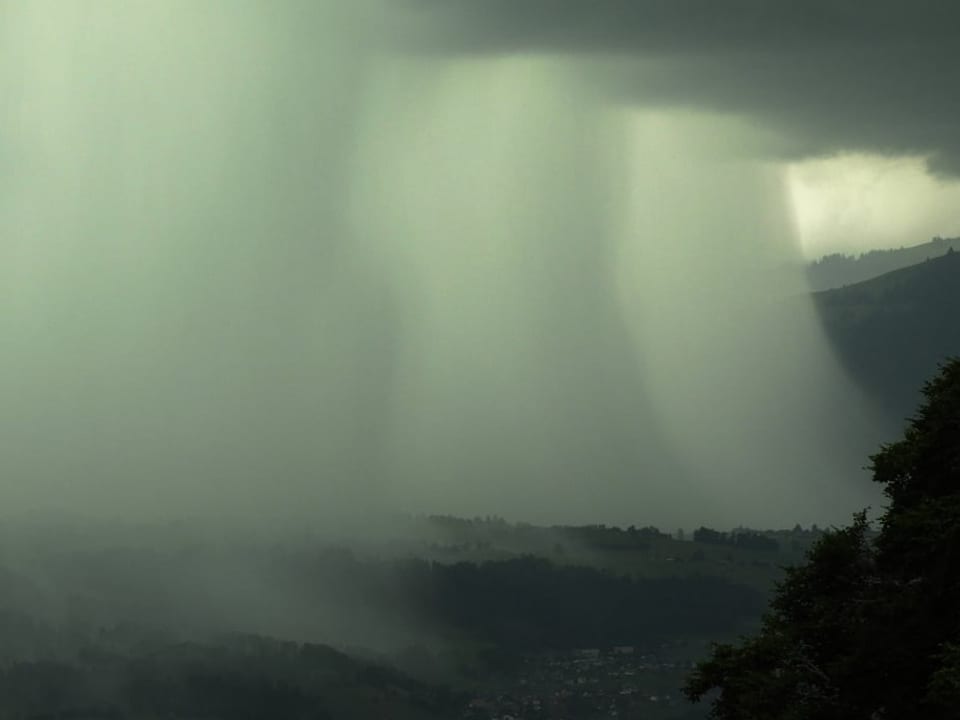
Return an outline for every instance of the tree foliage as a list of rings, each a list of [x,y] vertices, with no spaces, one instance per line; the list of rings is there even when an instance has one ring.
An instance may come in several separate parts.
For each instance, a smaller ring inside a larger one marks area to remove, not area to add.
[[[960,701],[960,360],[950,360],[924,388],[924,401],[899,441],[883,447],[872,459],[873,480],[883,485],[889,504],[881,519],[879,533],[872,532],[864,512],[857,515],[849,527],[828,532],[811,551],[805,564],[790,570],[777,589],[759,634],[736,645],[715,645],[711,657],[699,664],[689,679],[685,692],[693,700],[712,699],[711,717],[721,720],[901,720],[923,717],[928,720],[957,718]]]

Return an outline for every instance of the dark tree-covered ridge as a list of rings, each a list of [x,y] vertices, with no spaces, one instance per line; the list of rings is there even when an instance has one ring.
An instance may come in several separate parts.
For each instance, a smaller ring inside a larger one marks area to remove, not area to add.
[[[687,683],[686,694],[693,700],[712,699],[711,717],[721,720],[944,720],[960,716],[960,406],[960,359],[947,362],[938,375],[923,388],[924,402],[909,423],[902,440],[885,446],[872,459],[873,479],[882,484],[889,503],[880,522],[879,534],[872,534],[864,512],[856,516],[851,526],[827,533],[812,550],[805,564],[790,570],[778,587],[759,634],[736,645],[716,645],[710,658],[699,664]]]
[[[827,335],[848,372],[886,411],[891,420],[898,422],[924,400],[916,390],[933,374],[944,357],[960,354],[960,325],[956,320],[960,311],[960,252],[954,252],[855,285],[813,295],[813,300]]]
[[[939,257],[951,251],[960,250],[960,237],[946,238],[937,236],[929,242],[909,247],[873,250],[855,255],[836,253],[824,256],[807,266],[807,276],[812,290],[819,291],[834,289],[863,282],[887,273]]]

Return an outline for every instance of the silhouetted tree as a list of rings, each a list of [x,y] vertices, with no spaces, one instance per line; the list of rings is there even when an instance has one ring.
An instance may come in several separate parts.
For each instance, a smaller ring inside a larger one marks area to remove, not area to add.
[[[858,514],[850,527],[826,533],[814,547],[804,565],[790,570],[778,587],[760,632],[739,645],[716,645],[709,659],[699,664],[685,688],[689,698],[699,700],[716,690],[710,714],[718,720],[903,720],[944,720],[957,717],[960,698],[960,361],[952,359],[924,389],[925,400],[900,441],[883,447],[871,460],[875,480],[883,485],[890,504],[881,520],[879,533],[874,539],[864,513]]]

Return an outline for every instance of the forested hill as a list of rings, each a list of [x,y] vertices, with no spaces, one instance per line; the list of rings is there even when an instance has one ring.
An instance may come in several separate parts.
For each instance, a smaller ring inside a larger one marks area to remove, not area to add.
[[[0,665],[0,717],[16,720],[66,719],[81,720],[151,720],[157,718],[194,718],[244,720],[379,720],[386,717],[408,720],[446,720],[457,716],[465,698],[448,689],[429,686],[387,666],[354,659],[327,646],[280,641],[252,635],[223,636],[216,643],[166,642],[163,631],[118,624],[86,635],[75,628],[54,630],[31,617],[0,610],[0,635],[20,641],[17,648],[4,643],[4,660]]]
[[[917,264],[943,255],[951,249],[960,251],[960,237],[954,238],[935,237],[930,242],[919,245],[894,249],[874,250],[855,256],[836,253],[826,256],[808,266],[807,273],[811,288],[815,291],[819,291],[842,287],[859,283],[886,273]]]
[[[919,390],[925,379],[931,376],[946,356],[960,356],[960,254],[950,248],[945,255],[850,286],[813,294],[825,328],[844,364],[851,373],[900,420],[909,415],[919,399]]]

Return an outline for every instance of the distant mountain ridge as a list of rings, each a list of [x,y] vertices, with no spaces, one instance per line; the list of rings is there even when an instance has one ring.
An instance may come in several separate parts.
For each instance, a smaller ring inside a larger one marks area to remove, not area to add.
[[[920,263],[944,255],[950,250],[960,250],[960,237],[952,238],[945,238],[937,236],[929,242],[914,246],[892,249],[874,250],[854,256],[838,253],[827,255],[807,265],[807,274],[811,289],[816,292],[856,284],[896,270]]]
[[[960,251],[943,241],[918,247],[945,247],[945,254],[856,284],[812,294],[825,329],[842,361],[850,373],[900,421],[917,405],[921,386],[947,357],[960,355]]]

